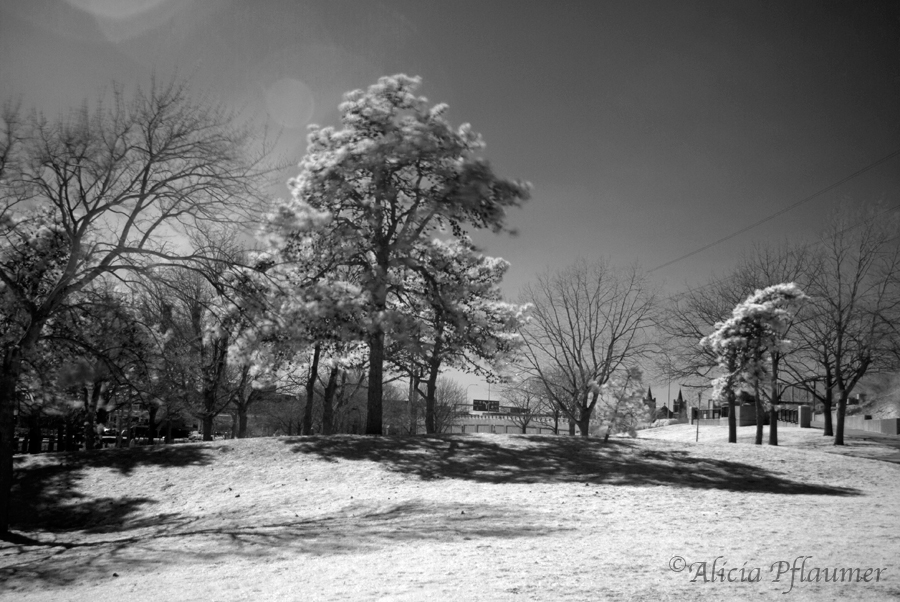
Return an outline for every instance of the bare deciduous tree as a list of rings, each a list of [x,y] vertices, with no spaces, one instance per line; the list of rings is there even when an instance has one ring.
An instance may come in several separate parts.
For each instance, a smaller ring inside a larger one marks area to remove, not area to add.
[[[442,377],[437,380],[434,408],[434,432],[439,433],[449,432],[451,427],[457,422],[460,417],[467,413],[467,400],[466,389],[454,380],[446,377]]]
[[[0,532],[8,531],[9,492],[12,481],[12,412],[17,382],[25,360],[40,339],[45,325],[63,308],[70,297],[97,279],[142,271],[154,265],[186,264],[202,258],[181,241],[204,224],[247,224],[261,213],[251,207],[253,200],[262,198],[261,186],[267,173],[264,150],[256,149],[249,128],[237,126],[234,115],[204,98],[192,99],[186,82],[153,83],[148,91],[139,90],[129,102],[119,87],[114,89],[112,102],[91,111],[86,107],[52,123],[38,114],[21,121],[13,110],[4,112],[0,126],[0,277],[0,312],[7,327],[0,341]]]
[[[508,408],[508,419],[521,429],[522,434],[529,432],[527,430],[536,420],[552,413],[552,406],[549,402],[544,385],[541,381],[533,378],[528,378],[508,383],[503,389],[501,395]]]
[[[591,263],[581,259],[571,266],[555,273],[546,272],[522,291],[520,302],[531,304],[530,321],[521,331],[524,342],[522,357],[523,368],[528,375],[541,381],[553,402],[573,422],[577,424],[582,436],[588,436],[590,422],[599,394],[599,387],[607,382],[616,372],[638,363],[651,348],[651,342],[646,335],[655,322],[656,296],[642,272],[636,267],[617,269],[602,261]]]
[[[808,286],[811,313],[799,331],[806,353],[802,356],[808,377],[801,382],[825,407],[826,435],[832,434],[831,413],[833,402],[837,401],[837,423],[834,428],[835,445],[843,445],[844,423],[847,401],[853,389],[867,373],[888,371],[896,368],[896,352],[900,339],[896,325],[900,319],[900,245],[897,234],[900,223],[897,215],[886,215],[884,210],[872,209],[861,222],[852,220],[845,214],[836,216],[827,227],[820,248],[820,264]]]

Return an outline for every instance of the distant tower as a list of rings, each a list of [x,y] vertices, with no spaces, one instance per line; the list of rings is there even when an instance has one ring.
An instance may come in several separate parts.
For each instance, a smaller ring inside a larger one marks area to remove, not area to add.
[[[685,402],[683,398],[681,389],[679,389],[678,396],[673,402],[673,407],[672,409],[673,413],[680,416],[685,410]]]
[[[650,415],[655,417],[656,413],[656,398],[652,396],[652,392],[650,387],[648,385],[648,390],[645,396],[642,401],[644,405],[648,407]]]

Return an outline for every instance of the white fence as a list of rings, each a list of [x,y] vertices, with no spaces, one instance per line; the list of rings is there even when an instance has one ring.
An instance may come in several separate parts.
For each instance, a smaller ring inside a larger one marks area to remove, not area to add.
[[[872,419],[871,417],[855,415],[856,416],[845,416],[844,424],[844,428],[850,430],[858,430],[891,435],[900,435],[900,419]],[[824,414],[815,414],[811,422],[811,426],[815,428],[824,428],[825,424]],[[832,412],[832,424],[836,426],[837,420],[836,412]]]

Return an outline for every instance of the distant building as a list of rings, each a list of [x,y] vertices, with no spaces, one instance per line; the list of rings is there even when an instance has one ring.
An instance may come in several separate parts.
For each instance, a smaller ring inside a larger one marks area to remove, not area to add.
[[[679,390],[677,398],[671,401],[671,409],[665,404],[655,411],[653,414],[655,420],[674,419],[686,419],[687,413],[687,403],[683,397],[682,391]]]
[[[652,394],[651,388],[648,385],[648,389],[646,394],[642,400],[644,405],[647,407],[651,416],[656,416],[656,398]]]
[[[686,414],[687,406],[686,402],[683,398],[681,388],[679,390],[677,398],[673,401],[672,414],[676,416],[681,416]]]

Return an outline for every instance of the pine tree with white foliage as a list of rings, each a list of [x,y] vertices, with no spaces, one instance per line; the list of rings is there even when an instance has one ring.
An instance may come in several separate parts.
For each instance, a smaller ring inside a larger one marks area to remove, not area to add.
[[[428,106],[426,98],[415,95],[420,79],[399,75],[382,78],[367,90],[349,91],[340,107],[342,128],[312,127],[300,174],[291,181],[292,199],[279,210],[275,245],[292,246],[308,235],[320,240],[318,261],[352,270],[352,281],[360,288],[362,337],[369,350],[368,400],[366,434],[382,433],[382,391],[386,336],[404,322],[396,301],[403,292],[403,270],[411,268],[416,247],[438,236],[464,237],[469,229],[505,230],[505,209],[519,205],[529,197],[529,184],[497,177],[487,162],[478,155],[484,146],[480,137],[466,124],[454,130],[444,117],[447,105]]]
[[[796,283],[784,283],[758,290],[733,309],[731,318],[716,325],[716,330],[699,342],[717,354],[723,375],[713,381],[717,397],[724,397],[729,405],[729,442],[736,442],[735,403],[735,390],[746,389],[755,392],[757,411],[756,444],[762,444],[763,409],[759,389],[767,383],[771,388],[770,444],[777,445],[777,421],[776,408],[778,401],[778,367],[781,356],[792,344],[784,337],[798,307],[807,297]]]

